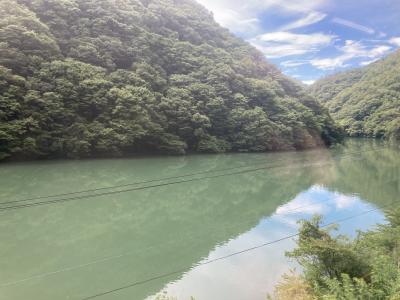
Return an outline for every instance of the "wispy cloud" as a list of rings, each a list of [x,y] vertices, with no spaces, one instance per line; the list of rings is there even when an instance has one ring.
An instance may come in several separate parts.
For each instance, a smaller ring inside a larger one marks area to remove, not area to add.
[[[332,21],[334,23],[342,25],[356,30],[364,32],[370,34],[374,34],[375,32],[375,30],[373,29],[362,25],[345,19],[339,18],[333,18]]]
[[[319,69],[324,70],[332,70],[338,68],[343,68],[349,66],[348,64],[345,64],[346,59],[342,56],[338,56],[340,57],[330,58],[318,59],[314,59],[310,61],[311,65]]]
[[[357,203],[358,200],[359,202],[359,199],[353,196],[349,196],[341,194],[336,194],[333,200],[337,209],[349,208],[350,207]]]
[[[195,0],[212,12],[216,21],[220,24],[249,42],[263,53],[266,57],[279,64],[283,71],[288,75],[299,75],[299,79],[310,83],[312,79],[334,69],[350,66],[367,65],[381,58],[392,49],[400,46],[400,37],[397,32],[384,26],[379,22],[374,23],[376,27],[371,28],[368,24],[351,17],[352,11],[358,7],[360,3],[351,3],[348,14],[344,18],[339,14],[342,10],[336,10],[337,3],[333,0],[246,0]],[[369,9],[369,0],[363,0],[362,3]],[[340,30],[341,25],[352,30]],[[358,41],[361,32],[365,39]],[[399,0],[389,0],[397,3]],[[372,25],[373,19],[368,19]],[[396,8],[389,8],[391,12]],[[394,35],[391,39],[389,34]],[[395,15],[391,18],[397,19]]]
[[[276,215],[282,215],[303,214],[307,214],[311,215],[316,214],[321,214],[327,211],[330,208],[326,204],[313,202],[313,199],[306,193],[302,193],[295,198],[291,201],[281,206],[276,209]]]
[[[355,41],[351,40],[347,40],[344,46],[338,48],[342,53],[341,55],[331,58],[316,59],[310,60],[311,65],[317,68],[324,70],[329,70],[346,67],[348,66],[347,62],[355,58],[370,58],[371,60],[379,58],[386,54],[386,53],[392,49],[390,46],[384,45],[377,46],[370,48],[368,48],[360,42]]]
[[[316,80],[303,80],[302,82],[307,85],[311,85],[314,84]]]
[[[256,13],[251,10],[244,4],[234,0],[231,2],[224,0],[220,1],[198,0],[199,3],[203,5],[209,10],[213,13],[215,20],[221,25],[231,30],[232,32],[239,33],[255,34],[259,29],[259,20]]]
[[[366,66],[379,60],[379,58],[374,59],[361,62],[360,65],[361,66]]]
[[[307,64],[310,62],[307,60],[287,60],[289,61],[284,61],[279,64],[284,67],[289,68],[297,67],[303,65]]]
[[[388,35],[387,34],[383,32],[379,32],[378,34],[378,38],[384,38]]]
[[[212,12],[216,21],[223,26],[229,28],[232,32],[239,33],[249,36],[262,29],[259,23],[259,16],[266,11],[273,8],[279,10],[281,14],[289,13],[306,14],[315,10],[330,0],[312,0],[314,1],[304,0],[291,1],[283,0],[250,0],[246,1],[238,0],[196,0]],[[316,19],[316,14],[310,16]]]
[[[254,38],[249,40],[249,42],[262,52],[269,58],[276,58],[295,55],[300,55],[315,52],[332,43],[336,36],[321,33],[305,34],[298,34],[280,31],[281,32],[264,33],[266,34],[259,35]]]
[[[319,22],[323,20],[327,15],[323,13],[315,11],[313,11],[309,13],[304,17],[286,25],[280,28],[281,31],[288,31],[290,30],[308,26]]]
[[[400,37],[393,37],[395,38],[391,38],[389,41],[389,43],[390,43],[399,47],[400,47]]]

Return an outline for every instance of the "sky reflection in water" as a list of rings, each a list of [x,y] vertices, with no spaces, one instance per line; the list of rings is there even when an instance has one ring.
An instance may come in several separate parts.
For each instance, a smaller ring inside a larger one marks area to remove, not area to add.
[[[56,194],[178,176],[206,171],[208,175],[231,173],[222,170],[231,168],[248,169],[269,166],[268,169],[205,179],[155,188],[112,194],[74,201],[2,212],[0,216],[0,300],[51,300],[58,299],[79,300],[113,289],[118,290],[97,299],[102,300],[140,300],[153,297],[165,289],[169,295],[185,300],[192,296],[198,300],[229,299],[264,299],[284,272],[297,265],[284,256],[285,251],[292,249],[296,243],[291,239],[202,266],[197,264],[297,233],[297,220],[311,217],[316,213],[324,215],[327,223],[371,209],[374,205],[385,206],[397,200],[400,193],[400,150],[375,140],[353,139],[336,148],[297,152],[208,155],[193,155],[182,157],[153,157],[112,160],[46,161],[3,164],[0,169],[0,200],[4,202],[36,196]],[[383,214],[377,211],[344,222],[339,232],[354,235],[357,229],[366,229],[384,221]],[[168,274],[176,270],[186,270],[125,289],[119,288],[163,274]],[[186,178],[204,177],[197,175]]]
[[[299,270],[299,266],[292,260],[285,257],[285,252],[295,248],[295,239],[289,239],[220,261],[207,265],[194,267],[179,280],[166,285],[162,292],[179,299],[189,299],[193,295],[196,299],[265,299],[267,294],[272,292],[275,285],[284,273],[292,269]],[[277,208],[274,214],[261,220],[258,225],[247,232],[221,245],[216,246],[207,257],[199,263],[220,257],[296,233],[298,228],[298,219],[309,219],[316,214],[322,215],[324,224],[352,216],[355,212],[360,213],[377,207],[366,202],[356,195],[347,195],[330,191],[319,185],[314,185],[307,190],[299,194],[291,201]],[[337,233],[355,236],[359,229],[365,230],[371,228],[376,224],[386,222],[383,213],[378,210],[341,223]],[[155,299],[154,295],[147,299]]]

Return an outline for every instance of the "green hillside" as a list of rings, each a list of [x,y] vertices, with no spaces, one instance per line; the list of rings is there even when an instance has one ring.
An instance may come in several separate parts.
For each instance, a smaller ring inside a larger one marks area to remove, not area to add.
[[[211,14],[196,2],[187,0],[0,0],[0,158],[16,158],[114,156],[147,152],[183,153],[188,152],[260,151],[307,148],[332,143],[339,139],[340,133],[326,111],[297,84],[285,77],[254,48],[231,34],[215,22]]]
[[[310,89],[311,93],[322,102],[326,105],[334,119],[338,121],[345,129],[350,136],[359,136],[393,138],[400,139],[400,52],[398,51],[387,57],[364,68],[334,75],[317,81]]]

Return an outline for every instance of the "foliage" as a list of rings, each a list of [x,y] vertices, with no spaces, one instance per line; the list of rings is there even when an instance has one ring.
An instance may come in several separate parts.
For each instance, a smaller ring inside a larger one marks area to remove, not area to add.
[[[140,152],[184,153],[188,151],[211,152],[238,151],[259,151],[306,148],[333,143],[341,139],[340,131],[325,110],[298,85],[282,75],[275,67],[266,62],[262,54],[218,25],[209,12],[193,0],[124,0],[116,2],[111,0],[11,0],[0,2],[0,158],[115,156]]]
[[[387,57],[364,68],[334,75],[317,81],[310,89],[311,93],[327,106],[333,118],[340,122],[350,136],[363,136],[394,139],[400,139],[400,50]]]
[[[299,234],[298,247],[287,255],[296,259],[304,269],[304,276],[296,279],[297,281],[306,280],[303,285],[307,284],[313,288],[309,295],[328,300],[339,299],[347,300],[354,299],[400,299],[400,207],[387,212],[388,223],[380,226],[375,230],[364,233],[360,232],[356,239],[351,241],[343,236],[333,236],[329,233],[329,229],[321,229],[320,224],[321,219],[317,217],[310,221],[303,221]],[[283,289],[278,286],[278,291]],[[286,281],[285,287],[289,286]],[[290,282],[294,281],[293,277]]]
[[[172,297],[168,295],[167,291],[161,291],[163,292],[159,292],[155,297],[155,300],[178,300],[178,298],[176,297]],[[189,300],[195,300],[195,298],[191,296]]]
[[[279,282],[275,288],[274,295],[272,296],[268,296],[267,299],[270,300],[274,299],[281,300],[315,300],[317,299],[314,294],[312,288],[306,280],[299,276],[293,271],[291,271],[290,274],[284,274],[282,278],[281,282]]]

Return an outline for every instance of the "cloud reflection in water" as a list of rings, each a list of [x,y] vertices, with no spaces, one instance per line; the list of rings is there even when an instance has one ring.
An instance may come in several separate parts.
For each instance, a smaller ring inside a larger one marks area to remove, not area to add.
[[[282,275],[290,269],[297,267],[296,263],[285,257],[285,251],[291,250],[295,245],[295,240],[285,240],[274,244],[207,265],[194,267],[179,280],[166,285],[162,292],[179,299],[189,299],[191,295],[198,299],[206,299],[210,300],[225,299],[233,300],[246,299],[265,299],[267,293],[271,293],[275,285]],[[222,245],[217,245],[202,262],[224,256],[257,245],[272,241],[297,232],[298,226],[297,221],[301,219],[309,219],[315,214],[320,214],[324,216],[324,222],[328,223],[340,219],[350,216],[357,212],[366,211],[374,207],[355,195],[347,195],[331,191],[319,185],[314,185],[307,190],[299,194],[291,201],[277,208],[274,214],[263,218],[254,228]],[[341,226],[338,232],[354,236],[358,230],[367,230],[376,224],[384,222],[384,216],[379,210],[345,222],[345,226]]]

